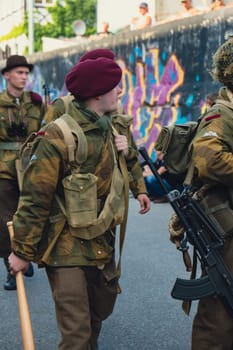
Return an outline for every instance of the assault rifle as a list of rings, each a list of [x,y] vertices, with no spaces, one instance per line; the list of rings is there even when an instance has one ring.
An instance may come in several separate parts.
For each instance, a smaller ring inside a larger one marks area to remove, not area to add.
[[[168,200],[181,222],[185,229],[185,236],[181,245],[183,245],[182,251],[187,253],[187,241],[192,245],[196,251],[197,256],[205,273],[203,277],[188,280],[177,278],[171,292],[171,296],[176,299],[189,301],[194,300],[201,299],[208,296],[217,295],[222,301],[233,318],[233,278],[231,273],[225,264],[222,255],[222,250],[224,243],[224,233],[217,223],[212,220],[203,210],[197,201],[190,196],[190,192],[185,189],[181,193],[177,190],[173,190],[168,192],[162,181],[160,176],[157,171],[145,148],[141,147],[139,152],[145,160],[145,162],[150,168],[154,176],[156,177]]]

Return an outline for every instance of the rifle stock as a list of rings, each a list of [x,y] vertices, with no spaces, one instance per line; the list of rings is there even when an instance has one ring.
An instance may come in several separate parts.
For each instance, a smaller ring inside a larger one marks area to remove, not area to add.
[[[145,148],[141,147],[138,151],[143,157],[166,194],[168,200],[184,226],[188,242],[192,244],[196,250],[199,259],[204,270],[205,275],[198,279],[185,280],[177,278],[172,290],[171,295],[173,298],[181,300],[197,300],[208,296],[215,295],[219,296],[229,313],[233,318],[233,278],[231,273],[225,263],[222,256],[222,250],[224,243],[224,233],[217,223],[212,221],[208,215],[204,212],[199,203],[190,196],[187,191],[180,192],[175,190],[168,192],[159,175]]]

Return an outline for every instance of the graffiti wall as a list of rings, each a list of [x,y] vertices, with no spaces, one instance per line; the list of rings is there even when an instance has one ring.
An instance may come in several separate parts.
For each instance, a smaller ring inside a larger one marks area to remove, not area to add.
[[[182,123],[189,120],[196,120],[205,108],[205,95],[218,91],[219,85],[212,80],[210,73],[213,54],[222,43],[232,34],[233,14],[233,7],[158,25],[150,29],[119,34],[104,39],[51,53],[29,56],[30,61],[36,65],[27,87],[44,95],[43,85],[48,84],[51,100],[67,93],[64,83],[65,75],[78,60],[82,53],[95,47],[108,47],[114,50],[117,61],[123,70],[122,87],[122,96],[121,100],[125,113],[133,116],[133,124],[132,129],[137,145],[145,145],[153,158],[153,144],[162,126],[172,123]],[[1,77],[0,90],[5,89],[5,81]]]

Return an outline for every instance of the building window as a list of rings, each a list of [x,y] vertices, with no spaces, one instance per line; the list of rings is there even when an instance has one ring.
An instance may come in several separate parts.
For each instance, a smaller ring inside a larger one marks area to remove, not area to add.
[[[37,7],[42,7],[53,6],[55,4],[56,0],[34,0],[34,6]]]

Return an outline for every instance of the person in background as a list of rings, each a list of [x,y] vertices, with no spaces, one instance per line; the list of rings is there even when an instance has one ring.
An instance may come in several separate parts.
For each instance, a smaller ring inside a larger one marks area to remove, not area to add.
[[[210,10],[214,10],[222,8],[226,6],[225,2],[223,1],[225,0],[212,0],[212,2],[210,6]]]
[[[182,0],[180,1],[183,6],[183,10],[176,15],[179,17],[187,17],[199,14],[202,12],[194,7],[193,8],[192,0]]]
[[[128,186],[139,203],[141,215],[147,213],[150,208],[150,201],[147,195],[141,168],[138,159],[138,152],[130,128],[133,119],[124,115],[112,115],[117,109],[122,71],[120,67],[114,60],[114,55],[110,50],[102,49],[85,53],[66,76],[65,82],[68,90],[74,97],[69,106],[68,113],[84,132],[87,143],[87,159],[76,170],[73,163],[72,169],[67,159],[67,151],[63,135],[55,123],[49,124],[34,150],[31,161],[26,170],[18,209],[13,219],[14,234],[13,251],[9,258],[11,273],[27,270],[29,261],[35,261],[45,266],[54,300],[58,325],[61,335],[59,350],[97,350],[97,342],[103,321],[112,313],[117,296],[120,292],[119,280],[120,271],[115,262],[116,226],[123,222],[127,212]],[[74,180],[74,192],[79,196],[70,207],[68,204],[75,194],[63,187],[65,180],[69,181],[71,176]],[[77,223],[75,230],[69,219],[70,215]],[[61,208],[65,208],[66,216]],[[55,238],[55,244],[50,245]],[[56,110],[56,101],[53,106]]]
[[[44,108],[41,96],[34,92],[30,91],[24,91],[29,75],[33,68],[32,64],[28,63],[24,56],[16,55],[12,55],[7,59],[6,66],[2,69],[2,73],[6,81],[7,89],[0,93],[0,112],[1,116],[0,127],[0,216],[0,256],[3,257],[7,272],[7,278],[3,288],[6,290],[16,290],[16,285],[15,276],[11,275],[9,271],[8,257],[11,252],[11,246],[7,226],[7,222],[12,220],[13,215],[17,208],[19,196],[19,190],[17,178],[16,166],[15,162],[19,153],[20,147],[30,133],[36,131],[40,128],[44,112]],[[31,262],[24,274],[29,277],[33,276],[33,267]]]
[[[109,23],[105,21],[105,22],[102,23],[102,31],[97,33],[98,37],[101,38],[107,37],[111,34],[113,33],[110,31],[109,30]]]
[[[166,164],[164,160],[165,154],[159,150],[155,150],[156,154],[156,160],[154,164],[157,171],[160,176],[163,183],[168,192],[175,188],[181,190],[182,186],[183,178],[177,175],[169,173],[168,169],[166,168]],[[155,203],[159,203],[168,202],[164,192],[159,183],[157,179],[153,174],[149,166],[145,164],[143,172],[144,180],[146,185],[147,191],[151,200]]]
[[[149,27],[150,27],[154,24],[153,17],[150,15],[149,10],[148,4],[146,2],[142,2],[139,6],[139,11],[140,15],[136,17],[133,17],[131,21],[131,28],[132,30],[139,29],[143,29]]]
[[[110,32],[109,29],[109,23],[105,21],[102,24],[102,30],[99,32],[95,34],[90,36],[89,39],[92,40],[96,40],[100,39],[105,38],[112,34],[111,30]]]

